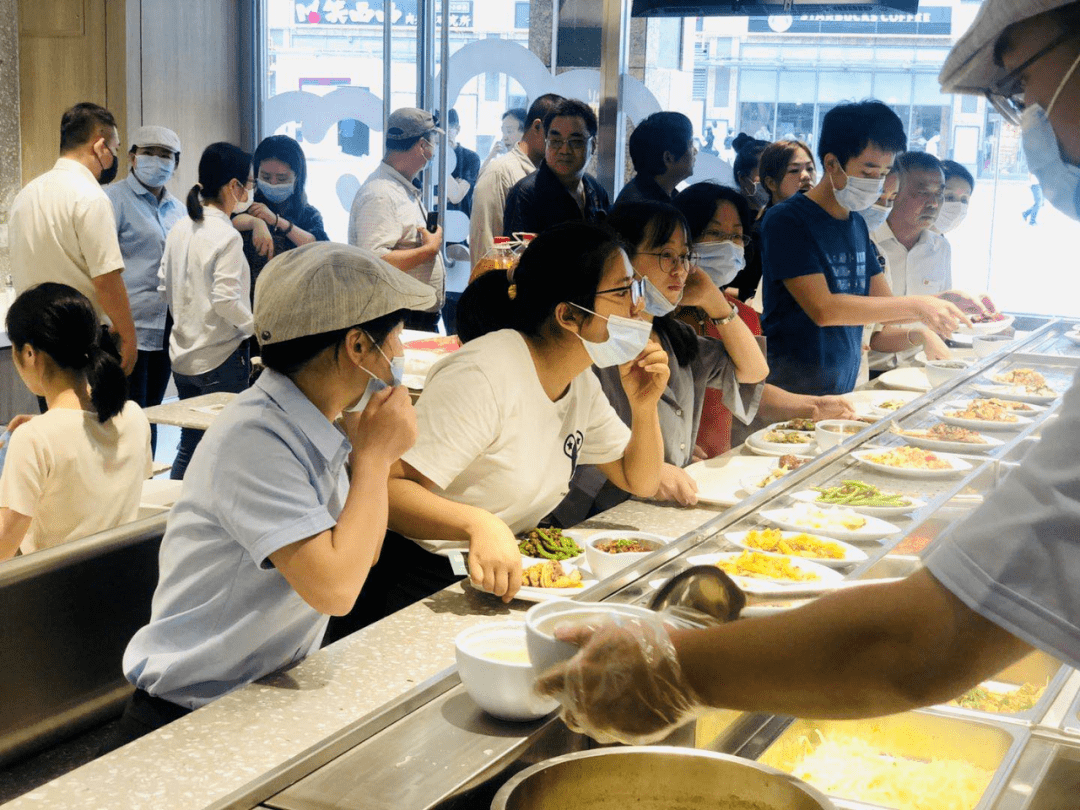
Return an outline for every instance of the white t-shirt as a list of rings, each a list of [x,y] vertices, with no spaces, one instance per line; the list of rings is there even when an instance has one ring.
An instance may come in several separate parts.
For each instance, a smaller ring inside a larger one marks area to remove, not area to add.
[[[128,400],[121,412],[102,425],[93,412],[62,408],[52,409],[22,425],[12,434],[0,482],[0,505],[33,519],[20,547],[24,554],[69,542],[136,519],[143,483],[152,474],[149,422],[139,405]]]
[[[604,464],[622,458],[631,433],[604,396],[598,378],[589,370],[578,375],[560,400],[552,402],[543,389],[524,338],[514,330],[501,330],[474,340],[433,366],[417,404],[418,442],[402,459],[435,483],[437,495],[484,509],[502,519],[516,533],[532,528],[564,498],[577,464]],[[464,542],[417,540],[427,550],[443,553],[468,549]]]

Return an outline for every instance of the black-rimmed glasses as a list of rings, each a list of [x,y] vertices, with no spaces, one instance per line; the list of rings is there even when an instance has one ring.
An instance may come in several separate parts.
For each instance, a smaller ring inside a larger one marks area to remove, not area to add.
[[[985,94],[988,100],[1009,124],[1019,125],[1026,105],[1023,99],[1025,90],[1021,75],[1036,62],[1072,37],[1076,36],[1076,31],[1065,31],[995,83]]]
[[[658,257],[661,270],[669,274],[674,273],[680,266],[684,269],[688,269],[693,265],[697,263],[697,257],[691,253],[684,253],[680,254],[673,250],[668,249],[660,252],[649,252],[641,251],[640,254],[654,256]]]
[[[627,284],[618,287],[601,290],[599,290],[594,294],[599,295],[629,292],[630,294],[632,303],[636,305],[644,299],[644,280],[636,278]]]

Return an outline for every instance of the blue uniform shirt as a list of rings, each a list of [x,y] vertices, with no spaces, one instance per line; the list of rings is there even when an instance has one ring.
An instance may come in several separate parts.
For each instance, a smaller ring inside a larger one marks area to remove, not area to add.
[[[137,348],[143,351],[164,351],[164,332],[166,316],[166,304],[158,289],[158,272],[168,231],[186,212],[184,205],[166,190],[160,201],[136,179],[132,172],[124,180],[110,185],[105,190],[113,206],[121,252],[124,259],[124,271],[122,275],[127,290],[137,335]]]
[[[267,369],[250,389],[241,394],[221,412],[202,440],[185,475],[182,495],[172,510],[159,555],[159,581],[153,598],[151,620],[133,636],[122,661],[126,677],[140,689],[185,707],[197,708],[228,692],[306,657],[321,641],[329,618],[310,607],[269,562],[272,552],[335,526],[349,488],[344,466],[352,447],[346,438],[287,377]]]
[[[818,327],[785,287],[784,280],[815,274],[824,275],[831,293],[868,296],[871,278],[882,271],[862,216],[854,212],[847,220],[837,220],[803,194],[797,194],[769,210],[761,224],[764,308],[761,327],[767,338],[768,360],[771,371],[768,382],[792,392],[814,395],[846,394],[854,389],[860,364],[863,326]]]

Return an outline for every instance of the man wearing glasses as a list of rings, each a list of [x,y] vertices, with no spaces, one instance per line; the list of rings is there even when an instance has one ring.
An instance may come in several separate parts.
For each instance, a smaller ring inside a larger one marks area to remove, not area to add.
[[[596,224],[603,221],[610,206],[607,193],[595,178],[587,174],[585,170],[593,155],[598,124],[594,112],[583,102],[573,99],[564,99],[544,118],[545,148],[544,158],[537,170],[520,181],[509,191],[505,206],[503,232],[507,237],[519,232],[538,233],[565,222],[582,221]]]

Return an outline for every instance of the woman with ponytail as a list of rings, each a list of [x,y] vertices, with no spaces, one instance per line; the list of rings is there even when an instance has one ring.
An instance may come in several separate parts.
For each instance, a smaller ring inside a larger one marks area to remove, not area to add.
[[[460,304],[460,333],[467,344],[432,368],[417,406],[418,442],[390,471],[390,529],[378,566],[386,574],[372,578],[372,597],[383,586],[383,614],[430,594],[459,578],[453,573],[462,552],[468,551],[468,571],[474,585],[509,601],[522,586],[521,559],[515,534],[535,527],[564,497],[578,463],[596,464],[613,483],[637,495],[650,496],[657,490],[664,453],[656,406],[669,378],[667,356],[651,338],[648,324],[638,318],[642,290],[616,237],[604,228],[574,222],[540,234],[523,254],[512,278],[499,272],[482,275],[464,291]],[[590,368],[593,364],[620,367],[620,377],[633,417],[632,428],[623,423],[609,403]]]
[[[25,421],[12,433],[0,482],[0,559],[10,558],[20,547],[24,554],[62,544],[136,519],[143,481],[151,476],[150,424],[138,405],[127,400],[127,384],[114,343],[100,325],[90,301],[69,285],[47,282],[28,289],[17,298],[7,313],[6,326],[17,371],[32,393],[47,400],[48,412]]]
[[[249,386],[250,362],[247,340],[253,333],[250,273],[240,234],[231,225],[230,214],[249,205],[254,182],[251,176],[252,156],[232,144],[220,142],[206,147],[199,162],[199,181],[189,192],[186,200],[188,216],[177,223],[167,237],[159,278],[174,324],[169,341],[170,360],[179,397],[183,399],[216,392],[241,392]],[[184,428],[170,477],[181,480],[203,431]]]

